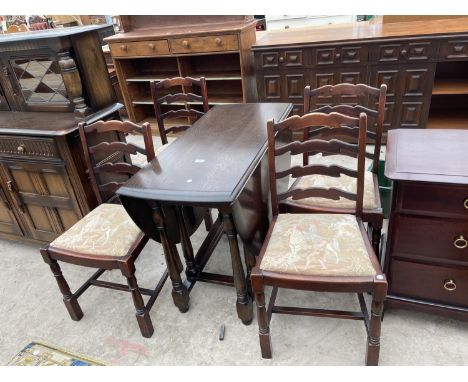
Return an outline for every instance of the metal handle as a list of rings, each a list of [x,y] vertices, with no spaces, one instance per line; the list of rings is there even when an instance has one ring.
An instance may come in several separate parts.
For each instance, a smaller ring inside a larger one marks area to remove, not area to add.
[[[20,144],[17,148],[17,152],[20,154],[24,154],[26,150],[26,146],[24,144]]]
[[[185,48],[188,48],[189,46],[189,42],[186,40],[184,40],[183,43],[182,43]]]
[[[407,54],[407,50],[405,49],[404,48],[401,52],[401,55],[405,56]]]
[[[448,291],[453,291],[457,288],[455,280],[451,279],[444,281],[444,289]]]
[[[151,43],[147,45],[149,46],[148,47],[153,50],[155,49],[155,44]]]
[[[221,38],[216,38],[215,41],[216,45],[221,45]]]
[[[284,57],[280,56],[282,57],[279,57],[279,62],[282,63],[284,62]]]
[[[468,210],[468,199],[467,197],[464,201],[463,206],[464,204],[464,208]]]
[[[126,51],[127,51],[127,45],[122,45],[120,46],[121,50]]]
[[[455,239],[453,243],[456,248],[460,249],[464,249],[464,248],[468,247],[468,241],[462,236],[464,235],[461,235],[456,238]]]
[[[339,54],[341,53],[336,53],[335,58],[338,59],[339,59],[341,55]]]

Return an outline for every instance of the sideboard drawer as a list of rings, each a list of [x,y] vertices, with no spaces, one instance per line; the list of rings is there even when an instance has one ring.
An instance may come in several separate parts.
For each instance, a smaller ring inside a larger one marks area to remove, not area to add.
[[[440,55],[439,53],[441,59],[450,60],[464,59],[468,58],[468,38],[463,40],[449,41],[442,43],[440,50]]]
[[[110,44],[110,49],[112,57],[126,57],[145,56],[164,55],[169,54],[169,48],[167,40],[156,40],[154,41],[128,42],[122,43],[118,43]]]
[[[41,138],[18,136],[0,135],[0,155],[32,157],[39,158],[61,158],[54,138]]]
[[[312,63],[318,66],[331,65],[351,64],[355,64],[366,63],[368,60],[368,50],[366,46],[347,46],[339,48],[337,47],[316,48],[314,58],[316,62]]]
[[[267,69],[271,68],[288,67],[302,67],[304,64],[304,55],[302,50],[288,50],[284,51],[280,51],[262,52],[257,55],[257,67],[260,69],[264,68]]]
[[[418,217],[406,215],[399,215],[395,217],[395,223],[400,228],[394,233],[393,244],[393,256],[408,258],[415,258],[436,259],[441,263],[445,263],[449,261],[454,261],[464,263],[468,266],[468,222],[465,220],[458,220],[442,218],[432,218]]]
[[[377,46],[373,53],[373,60],[384,63],[387,62],[397,62],[420,61],[426,61],[434,58],[434,43],[428,42],[419,42],[417,43],[402,44],[394,43],[384,44]]]
[[[217,36],[204,36],[189,38],[172,39],[170,42],[172,53],[192,53],[203,52],[226,51],[239,50],[238,35],[219,35]]]
[[[397,207],[399,211],[408,213],[415,212],[425,212],[432,215],[443,214],[448,214],[468,218],[468,187],[464,186],[448,185],[438,185],[419,183],[401,183],[399,190],[401,194],[400,203]]]
[[[429,301],[440,302],[446,304],[452,304],[462,306],[468,306],[468,268],[454,268],[426,265],[403,261],[393,260],[390,268],[391,276],[390,293],[392,294],[411,297]]]

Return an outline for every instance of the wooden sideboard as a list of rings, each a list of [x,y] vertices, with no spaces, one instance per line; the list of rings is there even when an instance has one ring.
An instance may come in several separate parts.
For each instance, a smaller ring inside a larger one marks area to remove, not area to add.
[[[455,318],[468,320],[468,136],[468,131],[454,130],[400,129],[389,132],[386,153],[385,175],[393,181],[392,204],[385,257],[384,271],[388,276],[389,288],[386,306],[413,309],[442,314]]]
[[[0,238],[17,239],[39,242],[50,242],[70,227],[98,204],[89,184],[77,124],[84,120],[76,118],[73,113],[53,112],[14,112],[0,111]],[[118,112],[122,105],[115,104],[87,117],[84,121],[89,123],[101,119],[119,118]],[[94,144],[104,140],[121,140],[121,137],[101,136],[94,137]]]
[[[149,83],[153,80],[158,81],[167,78],[180,76],[205,77],[207,81],[208,96],[210,106],[229,103],[255,102],[257,98],[253,58],[251,46],[255,41],[255,30],[256,22],[252,16],[120,16],[121,22],[124,32],[104,39],[109,45],[129,118],[136,122],[154,119],[154,112]],[[181,108],[183,104],[173,105],[166,108]],[[195,102],[195,108],[202,107]],[[182,89],[187,93],[191,89]]]
[[[101,26],[92,25],[88,26],[53,29],[0,35],[0,110],[23,111],[48,111],[73,112],[81,117],[100,110],[116,102],[116,97],[110,81],[107,68],[102,50],[103,38],[114,33],[112,25]]]
[[[303,89],[307,84],[315,88],[325,85],[345,82],[352,83],[365,83],[377,87],[384,82],[388,87],[384,127],[385,131],[395,128],[467,128],[468,112],[466,106],[468,102],[468,18],[447,19],[383,24],[365,22],[332,26],[313,27],[257,33],[257,41],[252,47],[255,57],[258,93],[260,102],[293,102],[296,115],[303,112]],[[341,102],[352,104],[358,102],[356,98],[348,97],[340,100],[324,98],[319,103]],[[359,102],[374,107],[365,98]]]

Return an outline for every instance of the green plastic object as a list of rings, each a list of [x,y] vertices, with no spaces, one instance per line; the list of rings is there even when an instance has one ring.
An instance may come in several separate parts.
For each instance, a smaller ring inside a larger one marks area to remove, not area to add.
[[[379,190],[381,201],[382,209],[383,207],[384,218],[388,219],[390,211],[391,203],[391,199],[392,181],[384,176],[385,160],[379,160],[378,171],[378,176]],[[370,171],[372,168],[372,163],[369,169]]]

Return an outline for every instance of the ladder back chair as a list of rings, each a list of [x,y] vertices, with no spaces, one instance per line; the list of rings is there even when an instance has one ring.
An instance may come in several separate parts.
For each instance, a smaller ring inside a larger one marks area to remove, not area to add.
[[[363,112],[367,114],[368,120],[368,126],[373,126],[375,131],[367,130],[367,139],[371,139],[374,144],[373,152],[365,152],[366,158],[372,159],[373,163],[370,171],[365,173],[364,202],[363,220],[369,224],[369,233],[372,239],[372,244],[378,256],[380,252],[380,240],[384,217],[380,197],[378,179],[378,172],[383,130],[387,86],[383,83],[379,89],[363,84],[353,84],[344,83],[336,85],[328,85],[315,89],[308,86],[304,88],[304,114],[311,112],[329,113],[336,112],[356,118]],[[306,199],[293,207],[307,209],[320,212],[334,210],[339,213],[348,213],[352,207],[348,201],[329,201],[324,205],[313,203]],[[328,156],[312,155],[307,151],[303,155],[303,162],[305,166],[311,161],[318,163],[330,163],[348,165],[350,160],[341,154]],[[354,105],[348,104],[326,104],[335,100],[350,97],[360,100],[368,100],[368,103],[376,103],[376,110],[358,104]],[[313,137],[329,138],[330,134],[328,129],[320,127],[304,131],[304,140]],[[327,180],[319,175],[303,179],[301,183],[315,183]],[[350,179],[346,176],[331,180],[333,185],[338,185],[342,182],[349,183]]]
[[[197,79],[189,77],[177,77],[173,78],[167,79],[158,82],[153,80],[150,84],[152,99],[161,139],[163,145],[168,144],[167,133],[175,133],[187,130],[196,120],[204,115],[209,109],[206,81],[204,77]],[[185,117],[191,124],[177,124],[170,127],[165,127],[165,120],[172,120]],[[185,107],[178,110],[170,110],[162,113],[162,105],[168,105],[181,102]],[[166,93],[169,88],[182,87],[182,93]],[[190,107],[192,104],[201,104],[203,108],[203,112]],[[193,93],[195,87],[199,88],[200,95]]]
[[[366,365],[377,365],[379,357],[381,317],[387,290],[387,283],[362,222],[365,162],[366,116],[363,112],[358,119],[333,112],[329,114],[311,113],[302,117],[292,116],[280,123],[268,122],[268,152],[272,213],[273,219],[255,266],[251,274],[252,289],[256,299],[261,353],[264,358],[271,358],[270,321],[273,313],[341,318],[357,320],[363,320],[368,334]],[[355,312],[292,307],[274,305],[279,288],[323,292],[353,292],[357,294],[361,311]],[[335,199],[346,198],[355,202],[354,214],[281,213],[279,202],[288,199],[296,200],[309,197]],[[302,154],[312,150],[330,153],[339,153],[357,157],[358,169],[354,170],[337,165],[310,164],[293,166],[285,169],[276,169],[276,157],[289,153]],[[295,178],[311,174],[319,174],[335,178],[343,173],[356,179],[356,189],[352,191],[335,188],[311,187],[278,189],[281,179],[291,176]],[[294,132],[303,132],[311,127],[325,127],[342,135],[359,138],[357,144],[345,142],[335,138],[328,141],[310,138],[305,141],[280,144],[279,135],[287,130]],[[363,295],[366,291],[372,294],[370,318]],[[273,287],[268,308],[265,305],[265,285]]]
[[[152,81],[150,84],[152,99],[156,118],[162,143],[162,149],[168,144],[167,133],[175,133],[187,130],[192,124],[210,110],[209,109],[206,81],[204,77],[197,79],[190,77],[176,77],[158,81]],[[176,124],[169,127],[165,127],[165,120],[176,120],[179,118],[186,118],[191,124]],[[181,102],[185,108],[162,112],[162,105],[168,105]],[[208,232],[213,225],[213,222],[210,210],[208,209],[205,215],[205,227]],[[182,88],[183,93],[165,93],[170,89],[176,87]],[[203,112],[189,107],[193,103],[202,105]],[[200,95],[193,93],[195,87],[199,87]]]
[[[90,180],[91,186],[99,203],[97,207],[53,241],[41,249],[41,254],[44,260],[50,267],[62,294],[64,303],[72,319],[78,321],[84,316],[77,299],[92,285],[131,293],[136,312],[136,317],[141,333],[145,337],[151,337],[154,331],[149,312],[160,292],[168,275],[166,270],[153,290],[139,287],[135,275],[135,261],[150,238],[143,234],[128,215],[122,205],[114,203],[118,200],[113,193],[127,180],[141,168],[131,163],[130,154],[140,153],[146,156],[149,163],[155,156],[149,123],[139,126],[131,122],[111,121],[99,121],[89,125],[79,123],[79,131]],[[86,282],[73,293],[63,275],[58,261],[98,269]],[[91,142],[96,134],[112,137],[121,136],[125,134],[143,134],[145,149],[124,141],[103,142],[93,145]],[[107,270],[119,270],[126,279],[127,285],[99,280],[100,276]],[[142,294],[151,296],[145,306]]]

